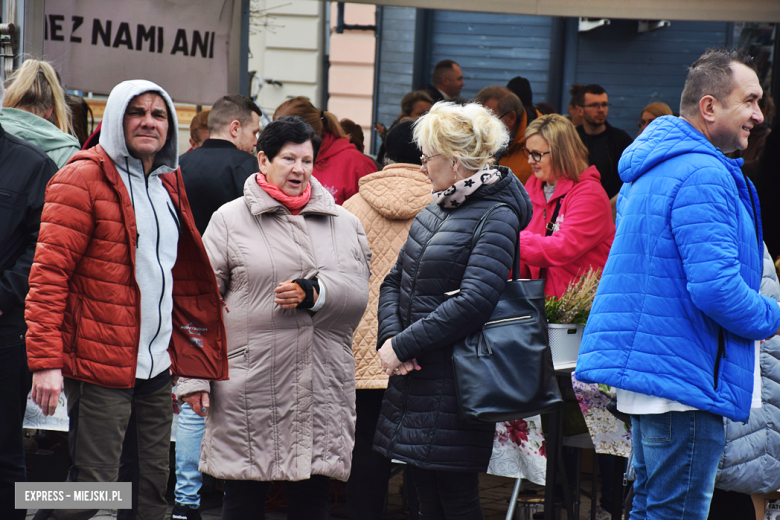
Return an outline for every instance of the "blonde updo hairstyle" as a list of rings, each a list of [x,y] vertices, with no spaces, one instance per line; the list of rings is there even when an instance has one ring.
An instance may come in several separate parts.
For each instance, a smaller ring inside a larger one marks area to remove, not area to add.
[[[426,148],[431,154],[440,154],[446,157],[455,158],[468,170],[476,171],[495,162],[494,155],[507,146],[510,138],[505,126],[493,113],[478,103],[462,105],[450,102],[440,102],[433,105],[430,111],[415,122],[414,131],[414,140],[420,149]]]
[[[301,118],[313,128],[321,138],[323,133],[327,131],[339,138],[344,137],[349,137],[340,124],[338,118],[333,114],[327,111],[322,111],[314,106],[308,98],[303,96],[297,96],[286,101],[278,106],[272,119],[276,120],[280,117],[285,116],[297,116]]]
[[[73,135],[73,128],[71,120],[71,111],[65,99],[65,92],[60,83],[54,68],[47,62],[28,58],[17,71],[9,78],[3,103],[4,107],[20,109],[45,119],[47,112],[52,111],[48,120],[63,132]]]
[[[525,139],[538,134],[549,144],[551,161],[557,178],[567,178],[572,180],[576,183],[579,179],[579,174],[588,168],[588,151],[570,120],[558,114],[552,114],[539,117],[529,124],[525,133]]]

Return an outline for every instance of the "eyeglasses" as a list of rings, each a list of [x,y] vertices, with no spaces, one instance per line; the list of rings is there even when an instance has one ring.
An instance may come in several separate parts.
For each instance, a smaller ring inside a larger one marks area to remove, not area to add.
[[[597,109],[602,108],[606,109],[613,105],[610,103],[605,103],[593,103],[586,105],[580,105],[581,107],[586,108]]]
[[[506,112],[505,112],[499,116],[498,117],[499,120],[503,119],[506,116],[513,112],[515,112],[511,110]]]
[[[522,152],[526,159],[532,158],[534,162],[540,162],[544,155],[551,154],[551,151],[543,152],[531,151],[526,148],[522,148]]]
[[[430,160],[438,156],[443,155],[441,154],[437,154],[430,156],[425,156],[424,154],[420,156],[421,163],[422,165],[426,165]]]

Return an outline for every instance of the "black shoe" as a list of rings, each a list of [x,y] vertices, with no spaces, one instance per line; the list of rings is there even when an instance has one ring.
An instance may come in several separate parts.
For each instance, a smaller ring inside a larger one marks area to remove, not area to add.
[[[198,508],[192,508],[185,505],[175,504],[171,514],[170,520],[202,520],[200,513]]]

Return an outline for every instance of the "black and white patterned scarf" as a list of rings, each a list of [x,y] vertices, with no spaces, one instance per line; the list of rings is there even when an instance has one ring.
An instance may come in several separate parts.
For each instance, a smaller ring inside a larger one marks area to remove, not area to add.
[[[460,207],[467,198],[481,186],[493,184],[502,179],[501,172],[489,166],[485,166],[469,177],[462,179],[443,191],[432,191],[433,197],[437,204],[446,209],[454,209]]]

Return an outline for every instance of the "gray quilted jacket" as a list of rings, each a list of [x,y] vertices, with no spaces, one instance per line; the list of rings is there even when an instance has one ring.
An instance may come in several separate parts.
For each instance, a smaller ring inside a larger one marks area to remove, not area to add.
[[[747,424],[732,421],[724,418],[726,441],[725,451],[720,463],[717,476],[716,487],[725,490],[749,494],[754,493],[770,493],[780,489],[780,337],[776,336],[761,345],[760,363],[762,382],[762,409],[751,409],[749,420]],[[771,256],[765,246],[762,278],[760,293],[776,300],[780,300],[780,287]]]

